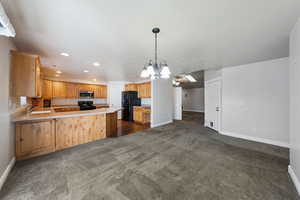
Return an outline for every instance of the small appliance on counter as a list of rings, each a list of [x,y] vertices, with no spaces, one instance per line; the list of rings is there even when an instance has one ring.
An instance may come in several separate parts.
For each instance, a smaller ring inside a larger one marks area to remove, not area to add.
[[[122,120],[129,121],[133,121],[133,116],[134,106],[140,106],[141,104],[141,100],[142,99],[138,98],[138,95],[136,91],[123,91],[122,94]]]
[[[43,102],[43,107],[45,107],[46,108],[51,107],[51,99],[44,99]]]
[[[78,105],[80,108],[80,110],[92,110],[97,108],[95,107],[97,106],[93,105],[93,101],[78,101]]]

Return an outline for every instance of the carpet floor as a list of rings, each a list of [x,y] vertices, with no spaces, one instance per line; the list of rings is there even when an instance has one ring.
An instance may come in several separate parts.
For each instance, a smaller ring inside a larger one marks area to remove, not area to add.
[[[184,112],[184,119],[165,126],[155,128],[116,138],[109,138],[71,148],[34,159],[17,162],[0,193],[0,200],[46,200],[50,199],[67,200],[148,200],[222,200],[298,200],[299,198],[287,172],[289,162],[288,155],[288,149],[234,138],[221,135],[203,126],[203,114]]]

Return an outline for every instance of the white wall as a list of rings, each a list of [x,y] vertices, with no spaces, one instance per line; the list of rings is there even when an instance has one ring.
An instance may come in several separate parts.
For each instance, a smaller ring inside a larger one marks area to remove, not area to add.
[[[113,107],[122,107],[122,91],[124,91],[125,83],[126,82],[109,82],[108,85],[108,104]],[[118,119],[121,119],[121,111],[119,111],[118,114]]]
[[[151,127],[154,127],[173,122],[173,89],[171,80],[160,79],[158,80],[153,80],[151,86],[152,86],[151,91],[151,97],[152,95],[151,102]]]
[[[11,113],[9,102],[9,88],[10,66],[10,50],[14,48],[14,46],[10,39],[2,36],[0,36],[0,83],[1,87],[0,98],[0,125],[1,129],[0,134],[0,176],[1,176],[14,156],[14,127],[12,123],[10,123],[10,111]],[[0,180],[0,184],[1,182],[3,180]]]
[[[300,21],[298,21],[293,30],[290,37],[290,164],[289,171],[294,182],[300,195],[300,135]]]
[[[284,58],[274,60],[226,68],[222,69],[222,132],[226,134],[231,134],[244,137],[248,139],[258,140],[263,142],[276,144],[282,146],[288,146],[289,142],[289,69],[288,71],[289,62],[288,58]]]
[[[173,115],[173,119],[178,120],[182,120],[182,88],[180,87],[175,87],[173,88],[174,102]]]
[[[183,111],[203,112],[204,112],[204,88],[193,88],[191,89],[183,89],[182,94],[182,99]]]
[[[220,69],[213,69],[211,70],[206,70],[204,73],[204,80],[207,81],[212,80],[218,78],[220,78],[222,75],[222,70]]]

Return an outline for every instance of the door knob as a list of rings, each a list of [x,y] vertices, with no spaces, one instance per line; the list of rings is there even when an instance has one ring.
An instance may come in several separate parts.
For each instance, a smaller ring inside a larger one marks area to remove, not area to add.
[[[218,112],[219,111],[219,107],[216,107],[216,111]]]

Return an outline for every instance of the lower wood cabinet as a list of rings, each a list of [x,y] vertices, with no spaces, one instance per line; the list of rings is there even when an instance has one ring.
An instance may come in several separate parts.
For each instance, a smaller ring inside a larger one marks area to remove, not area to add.
[[[55,150],[55,123],[52,119],[47,121],[39,121],[35,122],[17,123],[16,126],[16,159],[19,160],[30,158],[56,151]]]
[[[74,117],[40,121],[22,122],[16,122],[16,159],[19,160],[27,159],[70,147],[104,138],[117,136],[117,112],[114,113],[102,114],[90,116]]]
[[[150,108],[146,108],[141,106],[135,106],[134,109],[133,117],[135,122],[145,124],[150,123],[151,114],[151,110]]]
[[[56,119],[56,150],[59,150],[74,146],[85,143],[100,139],[106,138],[106,114],[101,115],[88,116],[80,117],[68,118]]]
[[[118,136],[117,131],[117,119],[118,121],[117,117],[117,115],[118,117],[117,112],[113,112],[115,113],[108,113],[106,116],[106,133],[107,137],[116,137]]]

